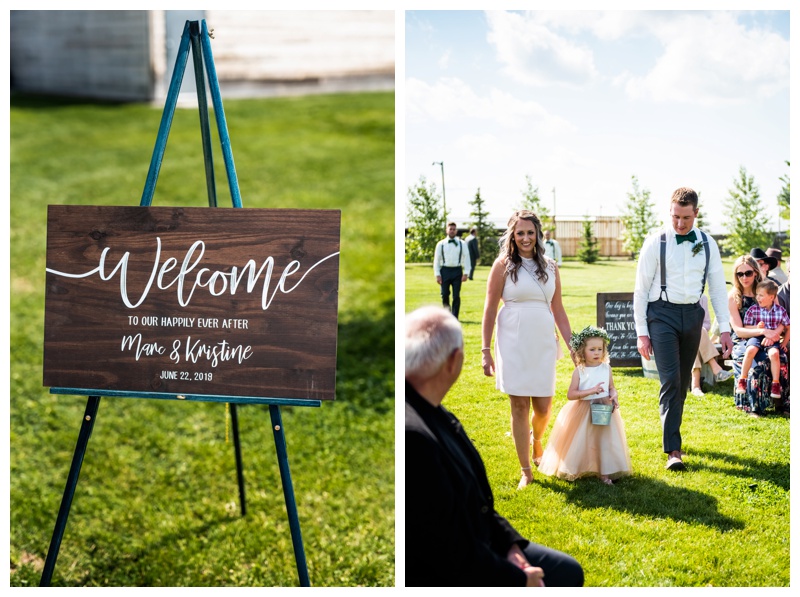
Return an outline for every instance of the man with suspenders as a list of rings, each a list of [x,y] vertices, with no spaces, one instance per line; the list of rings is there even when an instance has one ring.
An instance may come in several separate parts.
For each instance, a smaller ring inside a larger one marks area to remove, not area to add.
[[[460,303],[460,294],[461,284],[467,280],[470,270],[470,259],[468,247],[464,241],[457,237],[457,226],[453,221],[447,224],[447,237],[437,243],[434,256],[434,272],[437,282],[440,286],[443,306],[451,311],[454,316],[458,318]],[[451,286],[453,295],[452,306],[449,299]]]
[[[721,344],[724,359],[732,352],[728,316],[726,283],[719,249],[714,239],[693,226],[698,212],[696,192],[686,187],[675,190],[670,205],[671,226],[646,238],[639,255],[634,294],[634,317],[638,338],[637,349],[647,361],[654,355],[660,382],[660,412],[663,434],[663,450],[668,456],[666,468],[673,471],[685,471],[680,430],[684,403],[691,381],[692,368],[703,330],[704,311],[699,301],[708,281],[710,299],[719,323]]]

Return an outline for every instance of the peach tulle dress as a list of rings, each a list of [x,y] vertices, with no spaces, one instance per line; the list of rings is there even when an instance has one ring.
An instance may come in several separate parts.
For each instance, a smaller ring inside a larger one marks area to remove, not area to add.
[[[590,406],[593,401],[608,402],[608,384],[610,377],[610,366],[603,363],[595,367],[580,367],[579,372],[580,376],[579,389],[584,390],[594,387],[601,382],[605,382],[606,391],[581,400],[570,400],[563,406],[556,419],[538,469],[543,474],[572,481],[581,477],[602,475],[614,479],[630,475],[632,470],[623,422],[618,409],[613,411],[609,425],[597,425],[592,423]]]

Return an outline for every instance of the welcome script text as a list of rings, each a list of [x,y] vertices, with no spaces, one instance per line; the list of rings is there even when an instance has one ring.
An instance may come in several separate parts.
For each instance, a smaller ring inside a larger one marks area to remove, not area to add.
[[[127,270],[130,252],[126,251],[110,272],[106,272],[106,262],[110,247],[103,248],[97,267],[87,272],[75,274],[46,268],[47,272],[63,277],[79,279],[97,274],[104,281],[111,280],[119,271],[121,299],[128,308],[135,309],[145,301],[154,283],[161,291],[176,286],[178,304],[182,307],[188,306],[197,288],[207,288],[211,296],[220,296],[228,292],[235,296],[246,277],[245,292],[251,294],[262,278],[261,300],[262,310],[267,310],[278,291],[287,294],[295,290],[312,270],[325,261],[339,255],[338,251],[322,258],[311,266],[291,287],[287,287],[287,279],[298,271],[302,265],[296,260],[290,261],[284,268],[276,285],[270,295],[270,285],[275,265],[273,256],[268,256],[259,268],[252,258],[242,267],[232,266],[231,271],[213,271],[205,267],[195,270],[205,254],[205,243],[201,240],[195,241],[186,253],[176,274],[170,274],[178,265],[178,260],[172,256],[161,263],[161,238],[156,236],[156,252],[152,270],[144,289],[135,304],[129,299]]]

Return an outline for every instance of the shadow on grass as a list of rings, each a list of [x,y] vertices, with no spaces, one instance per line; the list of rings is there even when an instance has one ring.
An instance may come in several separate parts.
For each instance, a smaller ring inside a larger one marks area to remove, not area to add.
[[[461,320],[460,318],[459,322],[463,325],[461,326],[472,326],[474,325],[481,326],[482,322],[483,321],[477,320],[479,321],[465,320]]]
[[[116,582],[120,586],[132,583],[148,584],[163,583],[164,579],[159,573],[162,568],[164,554],[170,551],[177,544],[191,542],[187,537],[206,537],[213,529],[245,519],[241,517],[233,518],[221,515],[217,515],[198,523],[186,525],[164,534],[148,534],[153,539],[144,541],[141,547],[130,551],[126,550],[108,549],[109,543],[105,537],[89,537],[87,554],[93,562],[92,568],[74,586],[85,586],[89,584],[103,585]]]
[[[705,469],[711,472],[726,475],[740,477],[746,479],[759,479],[773,484],[788,492],[790,488],[790,463],[771,463],[758,458],[750,458],[738,455],[710,450],[693,450],[692,468]],[[694,456],[702,457],[716,461],[721,461],[729,466],[714,464],[704,465],[701,459],[695,461]]]
[[[609,508],[630,514],[634,516],[661,519],[670,519],[679,522],[702,525],[715,528],[722,532],[743,529],[746,525],[741,521],[725,516],[719,512],[716,498],[700,492],[668,484],[649,477],[633,476],[618,480],[613,488],[602,485],[595,479],[583,479],[570,483],[549,478],[545,480],[536,479],[535,482],[547,489],[564,495],[568,501],[584,508]]]

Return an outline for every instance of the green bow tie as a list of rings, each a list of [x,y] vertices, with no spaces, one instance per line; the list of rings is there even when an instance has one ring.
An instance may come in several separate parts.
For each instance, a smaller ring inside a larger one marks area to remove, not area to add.
[[[449,238],[448,243],[457,244],[457,241],[454,239],[450,239]]]
[[[693,229],[689,234],[685,235],[676,234],[677,245],[683,243],[681,242],[688,241],[695,242],[697,239],[696,234]]]

